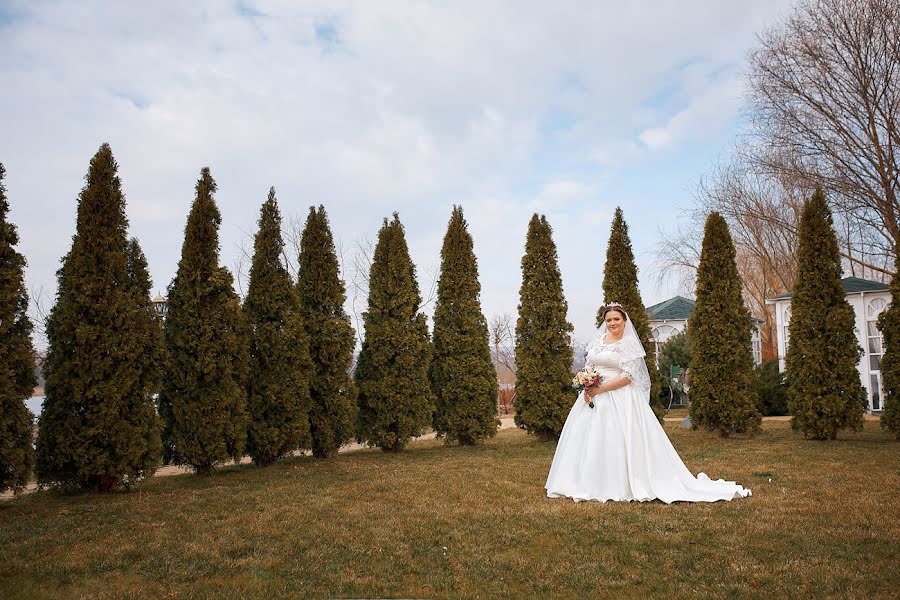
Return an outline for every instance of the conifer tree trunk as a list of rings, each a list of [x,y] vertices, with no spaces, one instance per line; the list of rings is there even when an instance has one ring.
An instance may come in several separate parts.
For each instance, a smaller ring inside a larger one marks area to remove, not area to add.
[[[809,438],[820,440],[835,439],[841,429],[861,430],[865,408],[865,394],[856,365],[862,353],[856,337],[854,311],[847,301],[841,281],[841,263],[831,215],[823,192],[818,188],[803,209],[800,223],[798,257],[798,274],[791,301],[788,348],[785,362],[792,426]]]
[[[168,290],[168,309],[165,327],[165,337],[169,355],[168,368],[160,399],[160,412],[167,421],[168,447],[175,453],[171,458],[174,462],[191,466],[198,474],[207,474],[220,462],[228,458],[239,460],[244,451],[247,434],[246,390],[249,360],[247,327],[230,272],[218,264],[218,233],[221,217],[212,197],[217,188],[208,168],[204,168],[196,185],[196,196],[188,218],[178,271]]]
[[[733,433],[754,432],[760,429],[761,416],[757,409],[758,399],[755,394],[751,337],[753,324],[750,313],[743,301],[741,280],[736,265],[736,251],[725,220],[719,213],[713,212],[707,218],[697,277],[697,294],[695,310],[688,323],[691,345],[691,358],[690,413],[695,429],[701,427],[719,432],[724,438]]]
[[[654,355],[648,316],[638,288],[638,276],[631,242],[621,208],[617,207],[615,213],[607,249],[603,283],[604,304],[619,303],[628,314],[646,352],[646,362],[651,381],[650,404],[657,418],[661,423],[665,412],[665,405],[660,397],[660,385],[658,371]],[[602,326],[604,306],[597,313],[597,328]]]
[[[555,439],[559,437],[567,415],[576,399],[576,393],[571,390],[573,351],[571,345],[572,326],[567,320],[567,304],[563,292],[556,247],[552,239],[552,230],[545,217],[534,214],[529,224],[524,255],[522,261],[522,281],[516,328],[515,358],[517,367],[514,405],[516,409],[515,424],[544,439]]]
[[[332,235],[324,207],[320,205],[317,209],[311,207],[301,238],[297,287],[303,321],[308,335],[310,356],[313,369],[310,382],[311,407],[309,415],[312,450],[315,457],[324,458],[334,455],[340,447],[354,438],[357,417],[356,390],[350,375],[355,345],[355,333],[344,310],[345,288],[340,276],[339,267]]]
[[[58,272],[57,301],[50,314],[47,330],[49,349],[46,367],[45,401],[39,423],[36,471],[40,482],[72,485],[87,489],[107,491],[151,474],[158,464],[161,448],[158,419],[152,399],[158,380],[158,327],[151,312],[146,262],[136,242],[128,243],[124,198],[110,146],[103,144],[92,160],[78,204],[76,232],[71,248]]]
[[[487,322],[481,310],[477,263],[472,242],[461,207],[454,207],[442,247],[441,275],[438,282],[433,335],[434,355],[429,373],[432,388],[436,401],[434,429],[449,441],[456,441],[463,445],[475,444],[481,439],[494,436],[497,430],[496,407],[498,388],[496,373],[490,354]]]
[[[428,378],[431,350],[425,316],[417,312],[421,301],[413,263],[410,258],[402,226],[396,213],[391,221],[385,220],[379,233],[370,273],[368,309],[364,316],[365,337],[354,375],[358,391],[359,421],[359,440],[388,452],[396,452],[404,449],[412,437],[419,435],[431,424],[434,401]]]
[[[297,293],[282,261],[283,243],[281,232],[281,218],[273,187],[261,210],[249,285],[244,309],[250,328],[250,370],[247,399],[250,422],[248,434],[248,452],[256,464],[267,465],[297,448],[309,446],[309,381],[312,368],[309,356],[309,345],[301,314]]]
[[[900,440],[900,243],[895,249],[895,272],[890,283],[891,301],[879,318],[878,327],[882,334],[885,347],[880,366],[884,396],[883,401],[883,412],[880,424],[896,434],[898,440]]]
[[[34,354],[31,336],[33,326],[27,314],[28,298],[24,282],[25,258],[14,249],[19,240],[16,226],[7,220],[9,205],[4,184],[5,168],[0,163],[0,356],[2,360],[0,364],[0,492],[10,488],[17,490],[27,485],[34,459],[32,442],[33,434],[33,420],[25,402],[32,394],[35,383],[34,370]]]

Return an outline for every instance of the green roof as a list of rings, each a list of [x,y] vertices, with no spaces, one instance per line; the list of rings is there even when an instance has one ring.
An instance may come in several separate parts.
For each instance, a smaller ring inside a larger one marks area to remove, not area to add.
[[[878,282],[854,277],[846,277],[841,280],[846,295],[868,292],[879,292],[888,290],[888,285],[882,282]],[[783,300],[791,298],[793,292],[789,292],[771,299],[772,300]]]
[[[679,296],[675,297],[647,308],[646,311],[651,321],[685,321],[689,319],[695,308],[695,301]],[[752,315],[752,320],[756,323],[760,324],[766,322]]]
[[[695,301],[680,296],[676,296],[670,299],[647,308],[646,311],[650,319],[655,321],[672,320],[687,320],[693,313],[695,306]]]

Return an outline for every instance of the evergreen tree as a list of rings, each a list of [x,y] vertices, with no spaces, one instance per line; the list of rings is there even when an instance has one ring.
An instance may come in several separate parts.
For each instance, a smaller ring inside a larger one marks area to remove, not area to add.
[[[534,214],[529,223],[525,251],[522,261],[522,281],[516,328],[515,354],[517,367],[515,405],[515,424],[544,439],[557,439],[577,394],[571,390],[573,354],[570,337],[574,327],[567,321],[567,303],[564,296],[556,248],[552,238],[552,230],[545,216]]]
[[[475,444],[482,438],[495,436],[497,430],[496,407],[498,388],[496,373],[490,354],[487,322],[481,310],[477,263],[473,250],[473,244],[461,207],[454,207],[442,247],[441,275],[438,282],[433,334],[434,354],[429,374],[436,401],[434,429],[450,441],[457,441],[461,444]]]
[[[392,222],[385,219],[379,234],[370,271],[368,309],[364,316],[365,337],[354,375],[358,391],[359,419],[359,440],[391,453],[403,450],[411,438],[420,434],[431,423],[434,401],[428,378],[431,353],[425,316],[418,312],[421,299],[413,265],[398,214],[394,213]]]
[[[3,358],[0,362],[0,492],[8,488],[19,489],[27,483],[34,459],[32,443],[33,421],[25,402],[32,394],[35,383],[34,370],[34,355],[31,336],[32,326],[27,314],[28,298],[24,283],[24,268],[27,260],[13,247],[19,242],[16,226],[7,221],[9,206],[4,185],[5,167],[0,163],[0,354]]]
[[[297,287],[304,324],[308,335],[309,349],[313,370],[310,382],[311,408],[309,416],[313,455],[322,458],[335,454],[340,446],[350,441],[355,433],[357,412],[356,405],[356,392],[350,374],[355,346],[355,333],[344,310],[345,288],[340,278],[338,262],[332,236],[324,206],[311,207],[301,238]]]
[[[157,410],[155,400],[161,389],[167,356],[160,318],[154,309],[151,297],[152,282],[150,278],[148,262],[137,239],[132,237],[128,243],[126,256],[131,295],[137,305],[141,307],[134,330],[137,342],[142,348],[135,357],[139,373],[135,390],[142,390],[142,396],[136,409],[145,412],[142,422],[146,428],[145,436],[153,443],[154,470],[160,461],[163,448],[160,435],[163,426]]]
[[[653,346],[649,321],[638,287],[638,276],[631,242],[621,208],[617,207],[615,212],[608,243],[603,283],[604,305],[615,303],[621,304],[631,320],[646,352],[646,363],[651,382],[650,403],[655,414],[661,423],[666,407],[661,401],[659,375],[652,350]],[[597,314],[597,328],[603,326],[603,311],[606,306],[601,306]]]
[[[788,414],[787,401],[787,391],[784,380],[784,374],[780,371],[778,358],[771,358],[764,361],[754,369],[755,379],[754,387],[758,398],[758,408],[763,416],[780,416]]]
[[[203,168],[196,186],[196,195],[187,222],[181,257],[176,275],[168,289],[168,310],[165,325],[165,338],[169,356],[167,372],[160,399],[160,412],[168,422],[169,445],[174,451],[173,461],[190,466],[199,474],[208,474],[218,462],[230,458],[239,459],[244,451],[247,433],[246,390],[249,360],[247,327],[230,272],[219,264],[218,229],[221,223],[221,216],[213,198],[217,186],[208,168]]]
[[[757,409],[757,398],[755,394],[751,337],[753,326],[751,316],[743,301],[741,280],[736,265],[736,252],[727,224],[720,214],[712,212],[707,219],[697,276],[695,309],[688,323],[691,339],[690,412],[694,428],[702,427],[718,431],[724,438],[735,432],[754,432],[760,429],[761,417]]]
[[[150,317],[149,321],[141,319],[141,329],[140,338],[145,347],[142,358],[144,365],[142,370],[144,379],[143,388],[147,390],[148,404],[155,408],[154,413],[155,417],[153,425],[161,435],[161,457],[163,461],[167,455],[165,443],[165,420],[160,417],[157,400],[162,387],[162,379],[167,370],[168,353],[163,333],[164,321],[162,316],[158,314],[151,299],[152,283],[149,274],[148,262],[137,239],[131,237],[127,250],[127,268],[132,286],[131,293],[136,302],[143,306]]]
[[[104,491],[153,473],[160,454],[159,422],[152,399],[158,380],[158,329],[151,311],[146,263],[136,243],[128,243],[124,196],[110,147],[104,144],[92,159],[78,203],[76,231],[71,248],[59,269],[56,303],[49,316],[47,331],[49,350],[45,368],[45,400],[39,423],[36,472],[41,482],[63,484]]]
[[[881,419],[881,425],[894,432],[900,440],[900,245],[896,245],[895,250],[895,271],[890,284],[891,302],[879,317],[878,327],[882,334],[885,347],[880,366],[884,396],[883,401],[883,413]]]
[[[273,187],[266,202],[262,205],[248,290],[244,308],[250,328],[250,371],[247,400],[250,419],[248,434],[248,452],[256,464],[267,465],[297,448],[310,446],[309,411],[310,407],[309,382],[312,368],[308,340],[300,311],[299,298],[282,260],[283,242],[281,231],[281,218]]]
[[[785,361],[789,409],[793,416],[792,427],[812,439],[835,439],[839,430],[845,428],[862,429],[865,406],[865,393],[856,366],[861,353],[855,333],[855,318],[853,310],[847,302],[841,281],[841,263],[831,214],[822,191],[818,188],[802,210],[800,222],[798,252],[798,273],[791,301],[792,314],[789,326],[789,343]]]

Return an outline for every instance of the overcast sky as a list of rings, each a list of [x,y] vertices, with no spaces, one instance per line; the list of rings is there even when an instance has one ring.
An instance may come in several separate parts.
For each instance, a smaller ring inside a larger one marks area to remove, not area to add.
[[[242,242],[254,233],[260,206],[274,185],[283,216],[304,219],[310,205],[325,204],[336,238],[349,254],[358,241],[374,240],[383,218],[398,210],[424,291],[431,286],[452,204],[461,204],[475,242],[485,316],[516,311],[527,222],[535,211],[546,214],[554,230],[571,321],[578,341],[593,338],[611,217],[616,206],[622,206],[637,257],[643,300],[648,307],[677,293],[675,283],[659,286],[653,264],[659,230],[691,206],[694,187],[738,132],[746,57],[761,30],[776,23],[791,7],[785,0],[725,1],[708,0],[503,2],[332,1],[186,2],[53,2],[0,0],[0,160],[6,167],[10,217],[20,230],[19,250],[28,257],[27,284],[53,301],[56,269],[74,234],[76,202],[91,157],[103,142],[110,143],[120,168],[130,225],[148,257],[155,290],[163,292],[176,272],[186,219],[201,167],[209,166],[219,186],[221,262],[233,269]]]

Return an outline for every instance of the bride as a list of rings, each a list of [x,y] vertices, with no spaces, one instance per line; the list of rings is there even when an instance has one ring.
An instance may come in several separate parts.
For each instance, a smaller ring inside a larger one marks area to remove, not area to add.
[[[568,497],[578,502],[587,500],[644,501],[658,499],[666,503],[681,501],[710,502],[751,496],[751,490],[724,480],[711,481],[703,472],[695,478],[682,462],[649,405],[650,382],[645,360],[645,352],[630,320],[621,306],[614,304],[605,308],[600,336],[587,347],[587,366],[593,366],[604,378],[600,385],[585,390],[570,411],[560,437],[545,487],[549,498]]]

